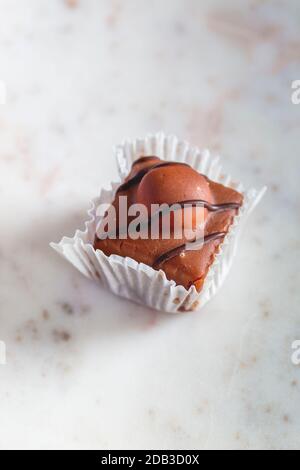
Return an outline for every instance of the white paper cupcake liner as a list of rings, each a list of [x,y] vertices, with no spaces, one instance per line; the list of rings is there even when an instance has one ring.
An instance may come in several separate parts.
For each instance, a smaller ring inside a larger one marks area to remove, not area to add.
[[[186,312],[200,309],[214,296],[225,280],[233,261],[242,227],[248,216],[264,195],[266,188],[245,190],[242,183],[233,181],[231,177],[223,172],[218,158],[212,157],[208,150],[201,151],[196,147],[192,147],[186,142],[180,141],[174,136],[165,136],[162,132],[155,135],[150,135],[143,139],[128,140],[114,149],[119,169],[120,181],[112,184],[108,190],[102,190],[100,196],[92,202],[92,208],[88,211],[89,219],[85,225],[85,231],[76,231],[74,238],[64,237],[59,244],[51,243],[52,247],[87,277],[99,281],[110,289],[115,294],[158,310],[173,313]],[[205,280],[203,288],[199,294],[193,285],[188,291],[182,286],[176,285],[174,281],[169,281],[162,270],[158,271],[144,264],[139,263],[128,257],[124,258],[116,255],[107,256],[100,250],[95,251],[93,245],[96,231],[99,221],[97,214],[97,207],[101,204],[112,202],[117,188],[128,174],[131,168],[132,162],[144,155],[154,155],[166,160],[186,162],[199,172],[204,174],[214,181],[221,183],[244,194],[244,202],[218,252]]]

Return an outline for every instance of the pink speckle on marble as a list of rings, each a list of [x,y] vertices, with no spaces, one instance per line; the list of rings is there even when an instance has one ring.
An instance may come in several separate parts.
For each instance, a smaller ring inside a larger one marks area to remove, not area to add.
[[[41,179],[40,182],[40,192],[42,196],[44,196],[50,192],[54,185],[60,173],[60,167],[57,165],[46,173]]]
[[[259,44],[267,41],[271,41],[279,35],[281,29],[278,25],[264,22],[254,14],[247,14],[240,12],[227,9],[218,9],[209,13],[207,19],[208,28],[213,32],[228,40],[236,46],[240,48],[245,52],[249,54]]]
[[[65,3],[67,7],[71,8],[72,9],[77,7],[78,5],[78,0],[64,0]]]
[[[300,64],[300,41],[290,41],[282,45],[277,48],[278,52],[273,64],[272,69],[272,74],[277,74],[279,73],[290,64],[295,63]]]
[[[223,116],[224,110],[222,104],[217,103],[207,109],[203,108],[200,106],[196,106],[191,109],[188,114],[189,117],[187,125],[187,131],[189,139],[191,142],[200,146],[209,147],[213,149],[219,148],[220,143],[220,139],[223,123]]]
[[[115,29],[118,24],[120,19],[121,9],[121,4],[117,1],[111,1],[110,6],[111,4],[111,9],[109,13],[106,18],[106,24],[109,29]]]

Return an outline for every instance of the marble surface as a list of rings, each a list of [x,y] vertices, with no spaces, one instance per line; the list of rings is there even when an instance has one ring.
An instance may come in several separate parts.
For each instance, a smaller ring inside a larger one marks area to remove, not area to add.
[[[7,86],[6,104],[0,104],[0,339],[7,344],[7,364],[0,366],[0,448],[47,448],[300,449],[300,368],[291,362],[292,342],[300,338],[299,304],[300,300],[299,228],[300,216],[299,154],[300,107],[291,103],[291,82],[300,78],[299,1],[275,1],[119,0],[0,0],[0,78]],[[127,136],[134,137],[161,129],[221,154],[226,169],[250,186],[269,186],[268,194],[249,221],[233,270],[218,296],[200,312],[170,317],[120,299],[87,280],[52,251],[47,245],[81,227],[90,201],[117,173],[110,148]]]

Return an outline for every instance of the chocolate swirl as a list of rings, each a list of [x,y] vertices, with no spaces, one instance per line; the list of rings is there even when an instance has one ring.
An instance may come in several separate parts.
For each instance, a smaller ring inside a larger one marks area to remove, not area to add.
[[[211,204],[204,200],[197,199],[195,200],[191,200],[181,201],[173,203],[170,207],[170,211],[171,211],[188,208],[186,206],[192,207],[194,208],[198,207],[202,207],[206,209],[211,212],[220,212],[228,210],[236,210],[240,209],[241,205],[240,203],[233,203]],[[163,215],[162,211],[158,211],[158,212],[150,216],[149,215],[148,223],[151,223],[152,220],[159,215]]]
[[[170,260],[175,257],[179,256],[189,251],[194,251],[196,247],[190,248],[188,244],[182,244],[182,245],[164,253],[157,258],[152,265],[153,269],[157,269],[164,263]],[[196,241],[196,239],[192,242],[197,244],[198,241],[201,246],[201,248],[208,243],[216,240],[220,240],[224,238],[227,232],[217,232],[208,235]]]

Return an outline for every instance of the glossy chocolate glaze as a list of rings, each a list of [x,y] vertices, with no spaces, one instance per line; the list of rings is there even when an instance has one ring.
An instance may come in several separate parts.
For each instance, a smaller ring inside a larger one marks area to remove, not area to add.
[[[194,208],[197,207],[203,207],[209,211],[214,212],[219,212],[229,210],[237,210],[241,207],[241,203],[233,203],[215,204],[211,204],[206,201],[202,200],[188,200],[184,201],[174,202],[174,207],[178,205],[177,211],[180,208],[184,209],[187,205]],[[150,216],[149,217],[147,222],[145,222],[145,225],[149,226],[154,219],[159,215],[161,215],[160,211]],[[127,233],[127,227],[120,228],[118,227],[116,232],[116,236],[119,236],[120,233]]]
[[[119,187],[113,204],[118,212],[120,192],[128,197],[128,208],[135,203],[142,203],[150,210],[152,204],[166,204],[170,206],[177,205],[181,208],[187,210],[186,205],[196,211],[199,208],[204,208],[204,237],[200,246],[191,248],[185,238],[165,240],[160,237],[158,240],[144,239],[133,240],[129,238],[124,240],[118,237],[123,229],[127,233],[128,227],[117,227],[117,239],[100,240],[95,237],[95,249],[100,249],[107,255],[115,254],[130,257],[141,263],[147,264],[155,269],[163,269],[168,279],[173,280],[178,284],[188,288],[194,284],[197,290],[201,290],[205,278],[218,250],[232,223],[234,218],[242,204],[243,196],[235,190],[213,182],[204,175],[198,173],[185,163],[163,161],[154,156],[148,157],[144,156],[134,162],[130,173],[124,183]],[[145,223],[145,228],[158,213],[151,216]]]
[[[152,170],[164,167],[182,165],[187,166],[189,165],[177,162],[164,162],[162,163],[154,164],[148,167],[141,170],[134,176],[119,187],[117,191],[117,195],[120,192],[125,191],[136,185],[141,182],[141,181],[145,175],[146,175]],[[145,159],[148,158],[149,160],[149,157],[144,157]],[[145,161],[147,160],[142,160]]]
[[[241,203],[231,203],[215,204],[211,204],[208,202],[200,199],[198,200],[189,200],[174,202],[174,207],[177,206],[179,207],[176,209],[183,208],[181,209],[187,208],[187,206],[194,208],[198,207],[202,207],[206,209],[211,212],[219,212],[229,210],[237,210],[241,207]],[[149,217],[149,222],[150,224],[151,220],[155,218],[159,212],[158,213],[153,215]]]

